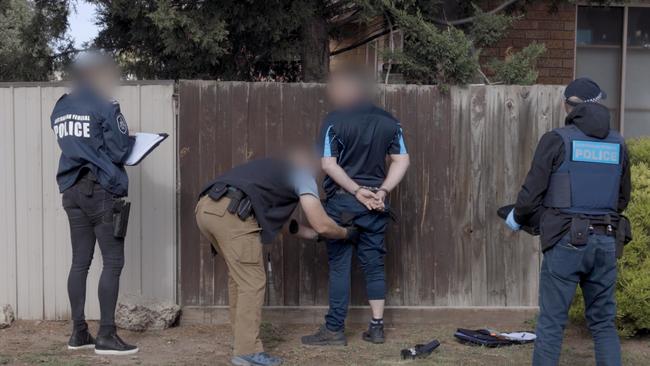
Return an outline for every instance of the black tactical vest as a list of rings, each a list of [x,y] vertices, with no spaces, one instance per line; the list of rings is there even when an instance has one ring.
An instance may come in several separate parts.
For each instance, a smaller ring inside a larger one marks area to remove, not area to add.
[[[292,168],[288,162],[282,160],[268,158],[251,161],[235,167],[212,181],[203,189],[200,195],[204,195],[216,184],[227,185],[243,191],[251,200],[254,214],[262,230],[261,235],[263,243],[270,244],[286,222],[289,220],[299,201],[299,197],[291,180]]]
[[[612,130],[607,137],[600,139],[588,136],[573,124],[565,127],[553,130],[564,140],[565,156],[564,161],[557,170],[552,174],[549,187],[544,200],[544,206],[558,209],[562,212],[597,215],[603,215],[617,212],[623,161],[623,152],[624,138],[617,132]]]

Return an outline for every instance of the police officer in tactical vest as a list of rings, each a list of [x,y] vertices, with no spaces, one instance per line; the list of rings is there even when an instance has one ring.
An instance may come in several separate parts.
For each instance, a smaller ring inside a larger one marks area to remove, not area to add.
[[[568,84],[564,94],[568,115],[564,126],[547,133],[540,139],[531,167],[514,207],[505,221],[513,231],[520,230],[520,225],[539,226],[544,256],[540,276],[539,302],[540,312],[537,324],[533,366],[558,365],[564,330],[568,317],[568,313],[578,285],[582,288],[585,305],[585,316],[594,340],[597,365],[610,366],[621,365],[620,343],[615,324],[616,311],[615,292],[617,273],[617,246],[622,246],[623,239],[629,231],[626,219],[620,214],[628,204],[631,190],[629,161],[624,140],[620,134],[610,128],[610,114],[608,109],[597,101],[607,97],[596,83],[585,77]],[[530,223],[536,217],[540,223]]]
[[[350,245],[358,235],[354,227],[343,228],[329,218],[322,207],[315,178],[318,162],[313,152],[304,148],[295,148],[286,156],[255,160],[238,166],[224,173],[206,186],[201,193],[196,210],[196,218],[199,229],[225,261],[228,269],[228,295],[230,306],[230,319],[234,337],[232,364],[242,366],[254,365],[271,366],[282,364],[282,360],[265,353],[259,335],[266,283],[262,244],[270,244],[289,220],[299,203],[309,224],[296,226],[290,231],[305,239],[316,239],[320,236],[328,238],[344,240]]]
[[[97,354],[108,355],[123,355],[136,353],[138,348],[124,342],[116,333],[114,317],[119,288],[120,275],[124,264],[124,240],[127,206],[121,198],[128,194],[128,178],[123,164],[130,151],[132,144],[127,125],[118,103],[110,98],[119,78],[118,70],[111,57],[97,52],[89,52],[80,56],[73,69],[76,82],[72,92],[64,95],[58,100],[51,115],[51,126],[61,150],[58,170],[56,178],[63,197],[62,203],[69,220],[72,248],[72,263],[68,279],[68,289],[73,325],[73,331],[68,344],[69,350],[94,349]],[[85,319],[86,279],[93,257],[96,241],[101,251],[103,264],[98,291],[101,315],[99,331],[95,340],[90,334]]]

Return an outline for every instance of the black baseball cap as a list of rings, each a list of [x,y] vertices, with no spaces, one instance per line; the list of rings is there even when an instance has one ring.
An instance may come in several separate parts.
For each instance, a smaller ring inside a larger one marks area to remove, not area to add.
[[[569,101],[569,98],[574,97],[578,97],[584,102],[591,103],[606,99],[607,95],[596,82],[589,78],[585,77],[573,80],[566,88],[564,92],[564,98],[566,103],[574,106],[579,103]]]

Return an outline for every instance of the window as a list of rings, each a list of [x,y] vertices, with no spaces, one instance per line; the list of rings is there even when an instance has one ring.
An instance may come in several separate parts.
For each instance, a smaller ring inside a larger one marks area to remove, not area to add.
[[[595,80],[608,93],[608,99],[602,103],[609,107],[612,113],[613,127],[620,129],[626,137],[650,135],[650,63],[650,7],[634,6],[603,7],[599,6],[579,6],[578,13],[576,39],[576,77],[588,76]]]

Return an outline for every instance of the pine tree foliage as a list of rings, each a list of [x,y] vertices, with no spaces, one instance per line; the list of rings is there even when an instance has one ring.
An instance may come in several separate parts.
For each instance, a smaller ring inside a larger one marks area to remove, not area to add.
[[[69,1],[65,0],[0,0],[0,81],[41,81],[51,79],[56,68],[68,62],[66,50],[71,49],[71,42],[66,36]]]

